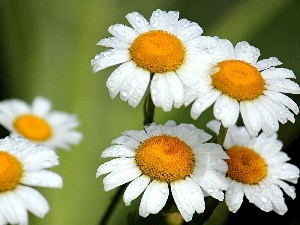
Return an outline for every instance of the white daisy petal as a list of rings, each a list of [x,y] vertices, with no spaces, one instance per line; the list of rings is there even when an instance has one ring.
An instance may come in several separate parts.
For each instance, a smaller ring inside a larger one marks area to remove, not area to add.
[[[282,62],[281,62],[275,57],[271,57],[268,59],[259,60],[256,64],[256,65],[260,71],[263,70],[271,68],[275,68],[274,67],[282,64]]]
[[[266,82],[266,88],[271,91],[275,91],[285,93],[300,94],[300,89],[298,84],[293,81],[286,79],[267,79]]]
[[[117,25],[111,25],[108,29],[109,33],[110,33],[114,36],[121,40],[130,44],[138,35],[138,33],[133,29],[125,25],[119,24],[115,24]]]
[[[300,113],[299,112],[299,108],[295,102],[292,99],[285,95],[277,92],[265,90],[264,94],[270,98],[280,102],[291,110],[296,114]]]
[[[95,73],[99,71],[108,67],[112,66],[129,61],[130,59],[130,54],[128,50],[126,49],[110,49],[96,55],[94,59],[91,62],[92,67],[93,65],[93,72]]]
[[[237,44],[235,48],[236,52],[236,59],[244,60],[245,61],[253,65],[254,64],[257,62],[259,55],[260,57],[260,53],[259,49],[256,48],[250,45],[249,44],[248,42],[244,41],[242,41]]]
[[[106,82],[106,86],[108,89],[110,93],[110,97],[113,98],[120,92],[123,83],[126,79],[128,77],[137,69],[135,64],[130,61],[121,65],[115,70],[112,73],[109,77]]]
[[[165,27],[167,20],[167,14],[166,12],[159,9],[158,9],[152,13],[150,20],[151,29],[162,30],[166,29],[165,28]]]
[[[42,116],[46,115],[50,110],[52,105],[51,106],[51,102],[49,100],[39,96],[35,98],[32,103],[32,112],[37,115]]]
[[[249,201],[251,203],[252,203],[261,209],[262,211],[269,212],[273,210],[272,204],[268,196],[268,192],[260,186],[254,185],[254,187],[247,185],[244,186],[245,195]]]
[[[140,206],[139,213],[142,217],[146,217],[150,214],[155,214],[159,212],[164,206],[165,205],[168,198],[169,194],[168,184],[166,182],[162,182],[155,180],[153,180],[146,189],[146,190],[141,200]]]
[[[240,103],[240,109],[242,118],[245,125],[246,126],[250,136],[253,137],[257,136],[262,127],[261,117],[259,112],[255,104],[254,104],[250,101],[243,101],[241,102]]]
[[[168,11],[166,17],[167,15],[167,20],[164,28],[165,30],[171,33],[175,26],[178,22],[179,16],[179,12],[177,11]]]
[[[28,171],[22,178],[22,183],[28,185],[45,187],[54,188],[61,188],[63,184],[62,177],[57,174],[53,172],[44,170],[39,170],[41,171]]]
[[[135,199],[146,189],[150,182],[150,177],[142,175],[131,182],[126,189],[124,193],[123,199],[125,203],[126,207],[127,206],[131,205],[131,201]]]
[[[128,135],[122,135],[122,136],[115,139],[110,143],[112,144],[121,145],[125,145],[131,148],[136,148],[140,145],[140,141],[139,141]]]
[[[283,68],[271,68],[266,70],[265,70],[261,72],[261,76],[262,75],[264,79],[271,79],[278,78],[280,79],[291,78],[295,79],[296,78],[292,70],[287,69]]]
[[[28,224],[28,215],[26,211],[26,208],[22,203],[17,196],[11,193],[5,195],[1,198],[3,198],[1,202],[4,202],[5,204],[6,205],[2,208],[6,211],[3,212],[3,214],[6,218],[9,224]]]
[[[102,152],[101,157],[105,157],[103,158],[110,157],[134,157],[135,153],[134,151],[125,146],[119,145],[114,145],[110,147],[109,147]]]
[[[172,182],[171,185],[171,189],[173,197],[178,209],[182,216],[184,220],[188,222],[192,220],[193,215],[195,211],[195,210],[190,203],[190,196],[186,195],[185,195],[187,188],[186,190],[186,185],[184,181],[179,181],[177,182]]]
[[[25,186],[20,186],[16,191],[16,195],[20,197],[19,198],[23,200],[23,203],[30,212],[37,216],[41,218],[43,218],[49,210],[49,205],[45,198],[37,191],[35,189]]]
[[[242,204],[244,195],[243,185],[241,183],[233,181],[231,181],[227,190],[226,191],[225,196],[225,200],[229,210],[234,213],[238,211]]]
[[[160,74],[158,74],[154,76],[151,82],[150,90],[152,98],[153,103],[157,106],[160,107],[162,107],[164,111],[168,112],[169,111],[172,109],[173,101],[174,100],[173,97],[171,88],[168,83],[167,76],[169,75]]]
[[[191,116],[193,119],[197,119],[201,114],[202,112],[212,105],[221,94],[220,92],[216,91],[211,91],[206,94],[202,96],[195,100],[195,101],[192,106],[191,111]]]
[[[184,27],[178,34],[179,38],[183,41],[188,41],[196,37],[200,36],[203,32],[203,30],[197,23],[191,22],[188,27]]]
[[[130,167],[132,168],[127,168],[123,170],[119,171],[115,171],[108,174],[103,180],[104,186],[104,190],[107,191],[111,190],[115,188],[133,180],[140,176],[142,172],[136,167]]]
[[[216,101],[214,106],[213,111],[215,118],[222,121],[222,123],[226,128],[235,124],[238,118],[239,114],[239,105],[237,101],[228,97],[229,96],[221,95]]]
[[[96,44],[98,45],[108,47],[119,49],[128,49],[130,46],[130,44],[126,42],[125,42],[121,39],[119,39],[115,37],[108,37],[110,38],[105,38],[101,40]]]
[[[118,158],[111,160],[99,166],[97,170],[96,177],[98,177],[101,175],[115,171],[117,171],[121,168],[124,169],[133,168],[131,167],[136,167],[136,164],[134,158]]]
[[[150,28],[150,24],[149,23],[142,15],[137,12],[134,12],[130,13],[125,16],[134,29],[135,30],[139,33],[147,32]]]
[[[138,141],[138,142],[142,142],[149,138],[149,136],[145,131],[145,130],[138,131],[134,130],[128,130],[122,133],[122,134],[130,137]],[[131,147],[130,145],[129,147]]]
[[[175,108],[179,108],[182,106],[183,102],[184,95],[183,86],[182,82],[180,80],[175,73],[169,72],[166,76],[166,77],[168,84],[169,88],[170,86],[170,91],[173,98],[173,103]]]
[[[276,184],[278,184],[280,188],[282,188],[286,194],[292,198],[293,199],[297,198],[296,197],[295,187],[289,185],[285,182],[280,180],[276,180]]]

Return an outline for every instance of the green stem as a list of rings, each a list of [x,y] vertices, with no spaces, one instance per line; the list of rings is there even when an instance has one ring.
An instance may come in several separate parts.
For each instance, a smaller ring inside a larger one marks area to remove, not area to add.
[[[155,106],[152,100],[150,91],[149,89],[148,96],[146,98],[144,105],[144,125],[146,125],[151,124],[154,120],[154,116]],[[152,79],[154,74],[151,73],[150,82]]]
[[[222,124],[220,126],[219,133],[217,137],[217,143],[221,145],[222,147],[225,140],[227,132],[227,129],[229,128],[225,128]]]
[[[107,209],[99,224],[100,225],[106,225],[108,223],[109,219],[111,216],[116,206],[118,201],[120,198],[122,194],[125,189],[126,185],[122,185],[122,187],[121,185],[115,194],[111,202],[111,203]]]

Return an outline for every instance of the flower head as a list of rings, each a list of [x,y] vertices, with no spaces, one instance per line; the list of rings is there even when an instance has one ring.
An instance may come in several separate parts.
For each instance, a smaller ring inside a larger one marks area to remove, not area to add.
[[[113,145],[103,151],[102,157],[118,157],[103,164],[98,168],[96,176],[109,173],[104,179],[104,188],[106,192],[125,183],[131,182],[126,189],[123,198],[126,205],[130,205],[132,200],[136,199],[142,192],[144,192],[140,205],[139,212],[141,216],[145,217],[150,214],[156,214],[164,207],[169,195],[169,186],[178,209],[185,220],[190,222],[196,210],[199,214],[205,210],[204,196],[209,195],[219,200],[223,200],[224,196],[222,190],[226,190],[227,184],[224,175],[227,170],[227,166],[224,160],[228,158],[222,149],[220,145],[212,143],[204,143],[212,137],[210,135],[190,124],[181,124],[177,126],[174,121],[169,121],[164,125],[158,125],[154,123],[145,127],[145,130],[137,131],[133,130],[124,132],[123,135],[112,142]]]
[[[0,140],[0,220],[0,224],[20,224],[24,225],[28,224],[28,219],[27,210],[37,216],[42,218],[49,210],[49,205],[45,198],[36,190],[29,186],[38,186],[54,188],[62,188],[62,178],[57,174],[46,169],[55,166],[59,164],[58,157],[55,152],[51,148],[29,142],[25,139],[21,138],[15,138],[7,137]]]
[[[282,63],[274,57],[257,61],[261,51],[244,41],[239,43],[235,47],[227,40],[223,40],[215,38],[207,38],[202,51],[207,54],[206,60],[208,60],[210,66],[201,69],[198,73],[202,75],[197,79],[202,81],[185,84],[189,87],[185,99],[185,106],[194,101],[191,110],[191,114],[192,118],[197,119],[202,112],[209,107],[214,104],[213,112],[216,119],[220,120],[225,127],[233,126],[238,119],[240,112],[244,123],[250,135],[255,137],[262,129],[269,137],[280,128],[278,121],[283,124],[289,120],[294,123],[294,113],[299,114],[299,108],[295,102],[287,96],[281,93],[300,94],[300,86],[288,78],[295,78],[294,73],[290,70],[283,68],[274,68]]]
[[[69,149],[69,144],[78,144],[82,138],[82,133],[72,130],[77,127],[79,123],[75,116],[63,112],[51,111],[51,102],[43,97],[36,97],[33,101],[32,106],[23,101],[15,99],[7,100],[0,102],[0,122],[11,134],[11,136],[22,136],[30,141],[48,146],[54,148],[59,147]]]
[[[230,211],[235,212],[240,208],[243,201],[244,195],[252,203],[264,211],[268,212],[273,210],[282,216],[288,209],[285,203],[282,190],[293,199],[296,197],[295,188],[285,182],[297,183],[299,176],[299,169],[295,166],[286,162],[290,159],[286,153],[280,151],[282,147],[282,142],[277,139],[276,133],[269,137],[262,133],[257,137],[250,137],[245,127],[232,126],[228,128],[227,135],[225,139],[224,146],[229,157],[226,161],[228,165],[227,178],[229,182],[229,186],[225,194],[225,201]],[[218,133],[220,123],[217,121],[212,121],[207,124],[214,132]]]
[[[124,25],[118,24],[110,26],[108,31],[114,36],[99,41],[98,44],[104,46],[113,48],[96,55],[91,62],[94,73],[113,65],[122,64],[111,74],[106,83],[112,99],[120,92],[120,98],[124,101],[128,101],[129,105],[133,107],[137,106],[145,93],[150,82],[150,91],[154,104],[166,111],[171,111],[173,104],[177,109],[183,104],[184,94],[184,84],[185,80],[193,79],[195,68],[200,63],[196,60],[199,53],[196,46],[201,40],[202,28],[197,24],[184,19],[178,20],[179,16],[179,12],[173,11],[166,12],[159,9],[153,12],[149,23],[143,16],[136,12],[129,13],[126,17],[133,28]],[[151,80],[152,74],[154,78]]]

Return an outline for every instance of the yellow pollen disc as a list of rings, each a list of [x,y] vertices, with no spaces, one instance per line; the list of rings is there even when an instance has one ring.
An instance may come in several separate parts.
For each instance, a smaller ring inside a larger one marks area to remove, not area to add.
[[[17,158],[10,154],[6,152],[2,151],[0,151],[0,193],[5,191],[12,190],[20,183],[20,181],[22,174],[22,165]]]
[[[52,134],[51,128],[47,122],[43,119],[33,115],[24,115],[20,116],[15,120],[13,124],[15,128],[21,135],[30,140],[39,141],[44,141],[50,138]]]
[[[192,149],[183,141],[176,137],[168,135],[158,135],[160,136],[155,136],[148,139],[141,144],[138,149],[135,157],[137,164],[141,170],[144,174],[149,176],[152,180],[156,179],[157,180],[164,181],[169,183],[173,181],[183,179],[187,176],[192,173],[195,164],[195,160]]]
[[[230,159],[225,160],[228,165],[228,170],[227,175],[232,178],[232,179],[245,184],[257,184],[267,175],[267,170],[264,159],[256,152],[249,148],[236,146],[229,149],[227,153]]]
[[[244,61],[238,60],[224,60],[226,61],[219,62],[215,68],[219,71],[211,75],[212,79],[212,85],[223,93],[239,101],[251,100],[261,96],[265,88],[264,84],[264,80],[261,75],[257,68],[250,64]]]
[[[137,65],[153,73],[163,73],[169,71],[174,71],[183,63],[185,54],[185,49],[180,39],[179,39],[174,35],[162,30],[152,30],[138,36],[133,42],[130,48],[130,53],[133,60]]]

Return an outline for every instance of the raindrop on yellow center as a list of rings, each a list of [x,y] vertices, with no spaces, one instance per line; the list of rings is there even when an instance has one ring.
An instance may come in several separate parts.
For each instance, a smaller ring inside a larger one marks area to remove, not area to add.
[[[30,140],[37,141],[45,141],[49,139],[51,137],[52,133],[51,128],[47,122],[43,119],[33,115],[24,115],[20,116],[15,120],[13,125],[18,132],[19,133],[26,138]]]
[[[195,160],[192,149],[183,141],[176,137],[168,135],[161,135],[157,136],[154,136],[148,139],[141,144],[138,149],[135,157],[137,164],[144,174],[149,176],[153,180],[155,179],[161,181],[170,182],[183,179],[187,176],[192,173],[195,164]]]
[[[232,179],[245,184],[257,184],[265,177],[267,173],[267,168],[264,159],[256,152],[251,149],[244,147],[235,146],[231,148],[226,151],[229,157],[226,161],[228,165],[228,170],[227,175],[232,178]]]
[[[180,39],[174,35],[162,30],[152,30],[145,33],[140,34],[133,42],[130,48],[130,53],[133,60],[137,65],[153,73],[163,73],[169,71],[174,71],[183,63],[185,55],[185,49]]]
[[[223,93],[239,101],[252,100],[260,96],[263,92],[265,88],[264,84],[264,80],[261,74],[257,68],[250,64],[244,61],[238,60],[224,60],[226,61],[219,62],[215,68],[218,71],[211,75],[212,81],[212,85]]]
[[[22,174],[22,165],[17,158],[7,152],[3,151],[0,151],[0,193],[3,192],[10,190],[13,190],[20,182]]]

